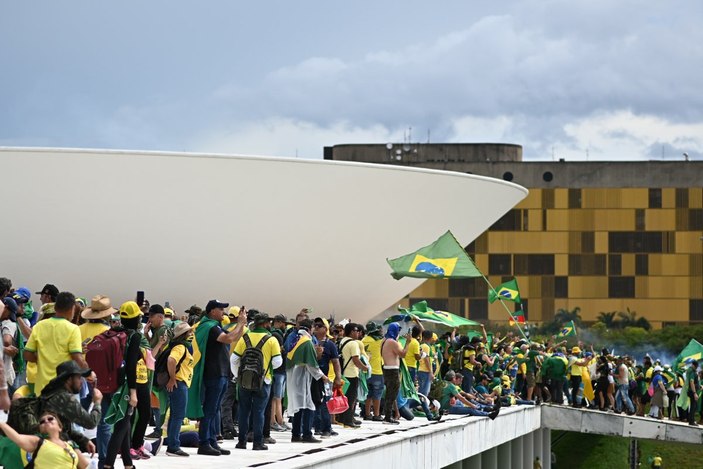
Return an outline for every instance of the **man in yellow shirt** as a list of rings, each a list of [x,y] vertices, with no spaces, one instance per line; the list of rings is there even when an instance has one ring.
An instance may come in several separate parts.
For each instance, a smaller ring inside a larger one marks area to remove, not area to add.
[[[169,380],[165,386],[168,392],[170,407],[170,418],[168,424],[166,442],[166,455],[185,457],[190,456],[180,448],[180,430],[186,410],[188,395],[188,388],[190,387],[193,375],[194,362],[192,352],[192,344],[193,336],[192,329],[187,323],[181,322],[174,328],[174,336],[169,345],[169,351],[164,352],[169,354],[167,365]]]
[[[426,330],[422,332],[422,343],[420,347],[420,351],[421,357],[419,361],[418,372],[418,392],[426,397],[429,393],[431,384],[434,379],[434,375],[432,362],[431,351],[432,332]]]
[[[279,367],[283,362],[279,343],[269,332],[271,321],[269,316],[264,313],[259,313],[252,310],[255,315],[252,329],[242,336],[238,341],[230,358],[231,370],[235,379],[239,377],[239,371],[240,361],[248,347],[259,347],[263,356],[263,367],[265,374],[262,387],[258,390],[245,389],[240,382],[238,415],[239,427],[237,449],[246,449],[247,437],[249,429],[249,417],[253,415],[253,450],[267,450],[268,448],[263,441],[263,436],[265,413],[269,398],[273,376],[272,370]]]
[[[24,350],[25,361],[37,363],[37,371],[34,388],[34,393],[39,396],[42,390],[47,383],[56,376],[56,366],[72,358],[83,370],[88,368],[82,352],[80,328],[71,322],[73,316],[75,304],[75,296],[69,292],[62,292],[57,295],[55,306],[55,316],[37,323],[34,327]]]
[[[339,415],[337,421],[347,427],[358,428],[361,422],[354,419],[354,413],[356,408],[358,392],[359,374],[359,370],[367,371],[368,367],[364,365],[360,358],[361,352],[359,344],[359,339],[362,329],[361,325],[349,322],[345,326],[344,332],[345,336],[340,342],[339,348],[342,366],[342,373],[345,379],[349,384],[345,395],[346,395],[350,409]]]
[[[367,380],[368,388],[368,394],[365,406],[364,420],[382,421],[383,419],[380,413],[380,408],[381,398],[384,388],[383,370],[382,369],[383,361],[381,355],[381,346],[383,338],[382,328],[372,321],[369,321],[366,326],[367,335],[362,340],[366,352],[369,357],[369,363],[371,366],[372,376]],[[373,418],[371,415],[371,409],[373,405]]]
[[[418,325],[414,326],[411,331],[412,338],[411,338],[407,353],[404,360],[413,382],[417,382],[417,371],[418,361],[420,360],[421,356],[419,339],[424,329],[421,324],[418,323]]]

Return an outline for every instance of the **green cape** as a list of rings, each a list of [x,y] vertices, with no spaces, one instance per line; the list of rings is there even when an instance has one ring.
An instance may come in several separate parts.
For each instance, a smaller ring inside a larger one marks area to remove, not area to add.
[[[195,333],[194,350],[194,356],[197,360],[193,373],[193,377],[189,391],[186,412],[186,416],[190,419],[198,419],[204,416],[202,408],[202,392],[204,365],[206,357],[206,350],[208,337],[212,327],[219,325],[219,322],[204,315],[195,328]]]

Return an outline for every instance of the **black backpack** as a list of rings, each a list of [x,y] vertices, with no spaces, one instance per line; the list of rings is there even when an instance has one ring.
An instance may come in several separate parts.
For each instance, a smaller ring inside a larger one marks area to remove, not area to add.
[[[168,365],[168,359],[174,347],[182,344],[176,344],[172,347],[170,346],[160,352],[156,359],[154,369],[154,376],[153,387],[158,390],[164,389],[169,380]],[[178,373],[182,363],[186,357],[188,351],[185,351],[177,363],[176,368],[176,373]]]
[[[239,385],[244,389],[252,391],[262,390],[266,373],[264,366],[264,357],[262,349],[267,340],[271,338],[271,334],[268,334],[261,338],[256,347],[252,346],[249,334],[245,334],[243,338],[246,348],[241,358],[239,369],[238,378]]]

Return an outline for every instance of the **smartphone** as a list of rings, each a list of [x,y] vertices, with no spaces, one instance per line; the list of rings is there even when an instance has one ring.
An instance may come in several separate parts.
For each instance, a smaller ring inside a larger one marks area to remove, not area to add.
[[[169,301],[165,301],[164,306],[166,308],[170,308],[170,303]]]
[[[141,308],[143,305],[145,297],[144,291],[137,291],[136,301],[137,305]]]

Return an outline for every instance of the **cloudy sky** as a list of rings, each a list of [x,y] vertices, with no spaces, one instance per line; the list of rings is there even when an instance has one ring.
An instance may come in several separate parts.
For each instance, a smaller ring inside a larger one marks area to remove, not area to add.
[[[503,142],[523,145],[525,160],[566,160],[683,159],[683,152],[700,161],[703,154],[703,1],[691,0],[673,2],[592,0],[448,1],[258,1],[212,0],[200,2],[176,0],[122,1],[0,1],[0,146],[49,146],[216,152],[321,158],[323,146],[347,143],[430,142]]]

